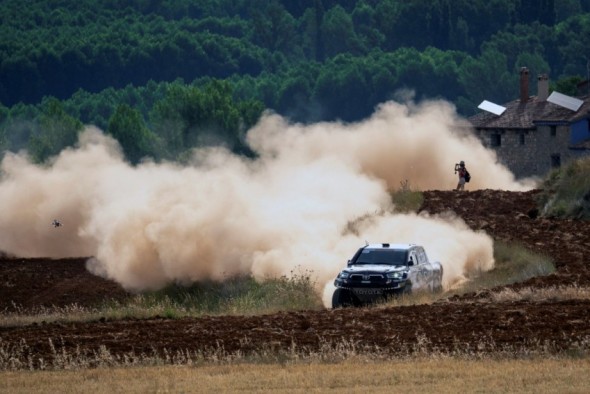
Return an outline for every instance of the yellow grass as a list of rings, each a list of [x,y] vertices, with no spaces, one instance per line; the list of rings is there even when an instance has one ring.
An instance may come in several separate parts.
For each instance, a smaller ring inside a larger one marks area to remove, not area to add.
[[[507,289],[492,293],[490,298],[492,302],[530,301],[532,302],[539,301],[552,301],[575,300],[586,300],[590,299],[590,288],[575,286],[563,286],[559,287],[537,288],[528,287],[519,290]]]
[[[98,393],[203,392],[353,392],[456,393],[460,392],[513,393],[587,393],[590,386],[590,360],[565,358],[512,360],[466,360],[447,358],[441,359],[430,358],[405,361],[385,361],[375,362],[359,359],[333,364],[318,363],[270,364],[253,364],[186,366],[99,369],[47,372],[0,372],[0,392],[13,393],[26,393],[49,392],[71,393],[86,392]]]

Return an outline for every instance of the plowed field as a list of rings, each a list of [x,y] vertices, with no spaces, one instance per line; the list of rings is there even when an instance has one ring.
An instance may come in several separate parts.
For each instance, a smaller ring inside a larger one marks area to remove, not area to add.
[[[568,348],[573,344],[590,341],[590,300],[493,302],[482,292],[440,300],[434,304],[391,308],[371,308],[293,312],[259,316],[235,316],[173,319],[123,320],[113,321],[105,320],[83,323],[56,323],[0,328],[0,338],[3,343],[17,343],[24,339],[32,357],[50,360],[52,356],[49,338],[67,352],[92,353],[105,346],[113,356],[129,353],[151,354],[155,352],[200,351],[223,348],[228,353],[261,349],[288,349],[293,346],[316,350],[327,344],[348,341],[359,347],[377,347],[386,353],[410,352],[420,346],[441,350],[474,349],[494,351],[501,349],[521,349],[542,344],[556,350]],[[551,256],[556,261],[557,273],[510,286],[514,288],[565,285],[590,286],[590,224],[585,221],[540,218],[534,202],[536,191],[524,193],[486,190],[472,192],[426,191],[422,210],[431,213],[451,211],[462,217],[471,228],[483,230],[496,239],[520,242],[531,250]],[[84,259],[54,260],[5,258],[0,259],[0,309],[9,311],[15,308],[32,309],[42,306],[78,304],[88,306],[100,303],[107,299],[123,299],[127,295],[118,285],[94,276],[85,270]]]

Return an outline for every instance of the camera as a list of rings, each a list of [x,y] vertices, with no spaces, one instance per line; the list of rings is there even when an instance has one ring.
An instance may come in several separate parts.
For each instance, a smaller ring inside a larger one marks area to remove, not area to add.
[[[456,173],[458,172],[460,168],[460,164],[458,163],[456,163],[454,168],[454,172]]]

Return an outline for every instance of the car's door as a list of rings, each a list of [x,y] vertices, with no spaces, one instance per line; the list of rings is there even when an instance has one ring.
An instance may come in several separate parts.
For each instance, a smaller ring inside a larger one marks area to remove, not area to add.
[[[418,256],[415,249],[411,249],[408,254],[408,265],[409,269],[408,276],[412,284],[412,290],[420,289],[422,285],[421,268],[419,262]]]
[[[422,282],[423,288],[433,289],[434,284],[434,274],[433,267],[430,263],[426,254],[423,247],[418,247],[416,252],[420,265],[420,274]]]
[[[409,276],[412,283],[412,290],[422,290],[432,288],[432,268],[429,263],[423,248],[417,247],[410,250],[408,260],[409,272]]]

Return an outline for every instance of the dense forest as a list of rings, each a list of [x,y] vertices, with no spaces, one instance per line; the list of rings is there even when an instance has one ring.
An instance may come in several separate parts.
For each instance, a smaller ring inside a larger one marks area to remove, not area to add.
[[[416,99],[443,98],[454,103],[461,114],[471,115],[483,98],[500,103],[517,97],[518,69],[524,65],[530,69],[531,87],[538,73],[549,73],[553,88],[567,94],[575,94],[576,83],[587,78],[590,58],[590,0],[198,0],[77,0],[29,1],[5,0],[0,3],[0,150],[26,150],[39,163],[74,143],[83,124],[95,124],[119,140],[130,162],[137,162],[143,157],[179,160],[193,147],[221,143],[238,153],[249,154],[242,137],[267,108],[299,122],[330,120],[356,121],[369,115],[377,104],[395,98],[397,92],[408,89],[414,92]]]

